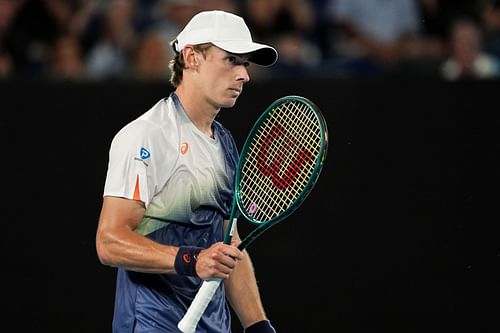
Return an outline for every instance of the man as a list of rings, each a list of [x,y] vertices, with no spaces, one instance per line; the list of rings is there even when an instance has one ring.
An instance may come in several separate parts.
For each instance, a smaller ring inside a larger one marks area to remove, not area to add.
[[[222,107],[233,107],[249,77],[247,67],[250,62],[268,67],[277,61],[277,51],[269,46],[252,42],[249,30],[241,17],[222,11],[207,11],[195,15],[172,44],[176,54],[170,65],[172,72],[171,82],[176,89],[169,97],[161,100],[148,111],[119,131],[111,143],[103,203],[96,235],[96,249],[102,264],[118,267],[113,332],[178,332],[177,325],[192,301],[203,280],[215,278],[224,279],[197,326],[197,332],[218,333],[231,332],[231,319],[226,296],[246,332],[259,333],[275,332],[267,318],[261,302],[251,262],[247,252],[241,251],[235,246],[240,240],[236,231],[231,245],[222,243],[224,229],[230,214],[238,152],[232,136],[215,118]]]

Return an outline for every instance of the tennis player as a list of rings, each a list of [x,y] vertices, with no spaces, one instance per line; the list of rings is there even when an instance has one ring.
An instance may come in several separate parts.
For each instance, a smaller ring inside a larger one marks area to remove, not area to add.
[[[172,72],[171,82],[175,89],[169,96],[158,101],[152,108],[122,128],[112,140],[109,153],[109,161],[103,196],[103,203],[96,235],[96,247],[99,259],[104,264],[118,268],[113,322],[112,326],[115,333],[178,332],[177,325],[187,310],[203,280],[214,278],[224,279],[197,326],[197,333],[231,333],[230,303],[246,333],[266,333],[275,332],[266,315],[260,297],[251,261],[247,252],[236,248],[239,238],[236,231],[233,245],[223,244],[224,228],[230,213],[234,184],[234,175],[238,160],[238,151],[230,132],[214,119],[222,108],[233,107],[249,77],[247,67],[250,63],[265,66],[274,65],[278,56],[275,48],[254,42],[242,17],[222,11],[207,11],[196,14],[172,43],[176,55],[170,64]]]

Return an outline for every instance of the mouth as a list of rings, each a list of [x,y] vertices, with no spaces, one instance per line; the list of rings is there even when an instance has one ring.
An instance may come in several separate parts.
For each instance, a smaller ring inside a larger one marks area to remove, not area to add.
[[[229,90],[233,92],[236,96],[239,96],[241,93],[242,89],[240,88],[230,88]]]

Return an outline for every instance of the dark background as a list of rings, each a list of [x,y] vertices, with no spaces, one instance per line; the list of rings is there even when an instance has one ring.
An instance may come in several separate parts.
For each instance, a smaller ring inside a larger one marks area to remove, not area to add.
[[[295,94],[308,97],[322,109],[329,127],[330,141],[327,161],[319,180],[305,203],[286,221],[263,234],[250,248],[266,309],[279,333],[310,332],[366,333],[371,332],[500,332],[500,229],[497,212],[498,148],[498,81],[448,83],[434,80],[305,80],[270,80],[250,83],[235,108],[221,111],[219,120],[232,131],[240,148],[253,123],[269,104],[280,96]],[[115,269],[101,265],[97,259],[94,240],[100,208],[109,144],[117,130],[171,92],[168,83],[109,82],[70,84],[14,81],[0,82],[3,209],[1,251],[3,326],[13,328],[10,332],[110,332],[114,292]],[[235,332],[242,331],[235,316]]]

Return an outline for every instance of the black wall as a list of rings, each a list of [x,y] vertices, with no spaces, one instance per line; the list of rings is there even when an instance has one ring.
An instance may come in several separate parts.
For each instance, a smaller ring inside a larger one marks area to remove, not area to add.
[[[235,108],[221,111],[219,120],[232,131],[240,147],[253,123],[264,109],[278,97],[295,93],[310,98],[322,109],[329,126],[330,142],[327,162],[318,182],[305,203],[285,222],[273,228],[253,243],[250,249],[268,315],[280,333],[309,332],[500,332],[500,226],[497,212],[498,148],[498,97],[500,82],[383,81],[311,80],[306,81],[282,80],[249,83]],[[171,87],[165,82],[147,84],[120,82],[96,84],[65,84],[14,81],[0,83],[0,137],[2,144],[2,234],[1,247],[3,326],[10,324],[14,332],[110,332],[113,301],[115,270],[100,264],[96,256],[94,241],[110,142],[116,131],[170,93]],[[235,317],[235,333],[241,330]]]

